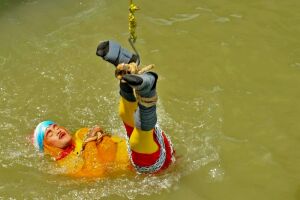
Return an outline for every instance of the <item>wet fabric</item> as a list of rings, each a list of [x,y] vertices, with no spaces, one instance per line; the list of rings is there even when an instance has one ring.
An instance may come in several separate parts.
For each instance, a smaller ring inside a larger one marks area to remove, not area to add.
[[[130,102],[123,98],[121,98],[119,106],[120,117],[122,118],[129,140],[129,154],[132,164],[137,171],[141,173],[156,173],[162,170],[167,168],[171,163],[175,161],[175,151],[173,150],[171,142],[163,131],[160,131],[159,135],[156,134],[155,129],[152,129],[148,131],[144,131],[134,126],[135,122],[134,121],[133,116],[138,106],[136,102]],[[165,157],[157,169],[156,167],[157,165],[153,168],[150,167],[154,165],[161,159],[162,151]],[[160,136],[163,144],[159,143],[158,137],[156,136]],[[147,171],[143,169],[148,168]]]
[[[130,171],[131,167],[127,151],[127,145],[125,140],[117,136],[105,136],[102,141],[98,144],[94,141],[87,143],[84,149],[82,151],[82,142],[85,134],[87,134],[89,129],[87,128],[82,128],[77,131],[73,139],[75,146],[74,150],[62,159],[57,160],[57,163],[62,169],[67,174],[78,177],[101,177],[110,176],[115,173],[123,173],[126,171]],[[51,155],[55,155],[60,153],[53,153],[53,149],[46,148],[48,153],[52,150]]]
[[[55,148],[45,143],[45,153],[50,155],[55,158],[58,164],[66,174],[78,177],[100,177],[113,176],[118,174],[122,174],[134,171],[134,168],[137,172],[144,173],[156,173],[168,167],[174,160],[174,152],[170,141],[162,130],[157,136],[157,129],[152,129],[148,131],[144,131],[134,126],[134,114],[138,106],[136,102],[130,102],[123,98],[121,98],[119,106],[119,114],[124,123],[127,134],[127,139],[116,136],[105,136],[99,144],[93,141],[87,143],[83,149],[82,144],[86,134],[90,131],[88,128],[79,129],[75,134],[73,138],[71,147],[64,149]]]

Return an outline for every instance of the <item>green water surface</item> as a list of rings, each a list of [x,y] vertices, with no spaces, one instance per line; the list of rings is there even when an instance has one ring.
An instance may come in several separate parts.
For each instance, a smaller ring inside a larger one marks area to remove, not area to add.
[[[138,22],[136,45],[141,55],[143,65],[154,63],[159,74],[158,91],[159,97],[158,112],[160,125],[172,138],[178,157],[176,164],[163,174],[155,176],[123,176],[105,180],[73,179],[62,175],[51,162],[35,152],[29,141],[29,136],[40,120],[51,119],[73,131],[98,124],[114,134],[124,135],[124,130],[118,116],[118,84],[114,77],[114,68],[95,55],[96,48],[100,40],[114,39],[128,49],[128,1],[102,0],[0,0],[0,199],[127,199],[134,199],[249,200],[300,200],[300,194],[300,1],[261,0],[243,1],[232,0],[216,1],[189,0],[183,1],[166,0],[160,1],[139,0],[133,1],[141,8],[136,15]]]

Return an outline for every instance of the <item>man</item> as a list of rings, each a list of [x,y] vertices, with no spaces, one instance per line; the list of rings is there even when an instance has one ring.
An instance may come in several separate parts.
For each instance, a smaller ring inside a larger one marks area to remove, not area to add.
[[[95,177],[99,177],[108,176],[115,173],[121,173],[134,169],[139,173],[157,173],[168,167],[174,160],[174,152],[171,142],[164,132],[157,125],[156,103],[157,101],[156,86],[158,75],[153,72],[147,72],[140,74],[136,74],[137,71],[138,57],[120,46],[118,43],[111,41],[104,41],[98,46],[96,54],[116,66],[116,75],[120,80],[120,95],[119,114],[124,124],[127,134],[127,139],[107,134],[98,126],[91,129],[83,128],[77,131],[73,137],[71,135],[68,130],[52,121],[43,121],[35,128],[33,139],[35,147],[41,151],[54,157],[58,164],[65,169],[67,174],[76,176]]]

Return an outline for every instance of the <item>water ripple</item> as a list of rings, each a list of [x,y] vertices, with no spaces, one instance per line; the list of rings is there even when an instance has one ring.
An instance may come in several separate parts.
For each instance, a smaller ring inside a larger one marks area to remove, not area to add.
[[[189,21],[194,19],[198,17],[200,15],[197,13],[193,14],[177,14],[173,17],[171,17],[167,19],[162,18],[148,17],[147,18],[149,21],[155,24],[168,26],[172,25],[177,22]]]

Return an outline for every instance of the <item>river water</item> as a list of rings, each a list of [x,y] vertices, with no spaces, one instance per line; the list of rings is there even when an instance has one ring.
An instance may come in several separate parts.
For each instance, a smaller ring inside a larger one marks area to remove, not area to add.
[[[158,111],[160,125],[171,137],[177,152],[177,164],[164,173],[154,176],[131,175],[98,180],[75,179],[63,176],[50,161],[37,154],[28,140],[36,124],[45,119],[51,119],[66,127],[73,132],[80,128],[99,124],[111,133],[123,135],[124,130],[117,114],[118,86],[112,67],[94,54],[100,40],[113,39],[129,49],[127,23],[128,1],[106,0],[0,0],[0,194],[0,199],[137,199],[246,200],[300,200],[300,126],[298,122],[300,115],[300,4],[298,0],[279,1],[275,0],[261,0],[243,1],[231,0],[219,1],[215,0],[207,1],[198,0],[176,1],[172,0],[156,1],[136,0],[136,4],[141,8],[136,15],[138,22],[136,46],[141,55],[143,65],[154,63],[159,74],[158,92],[159,96]]]

